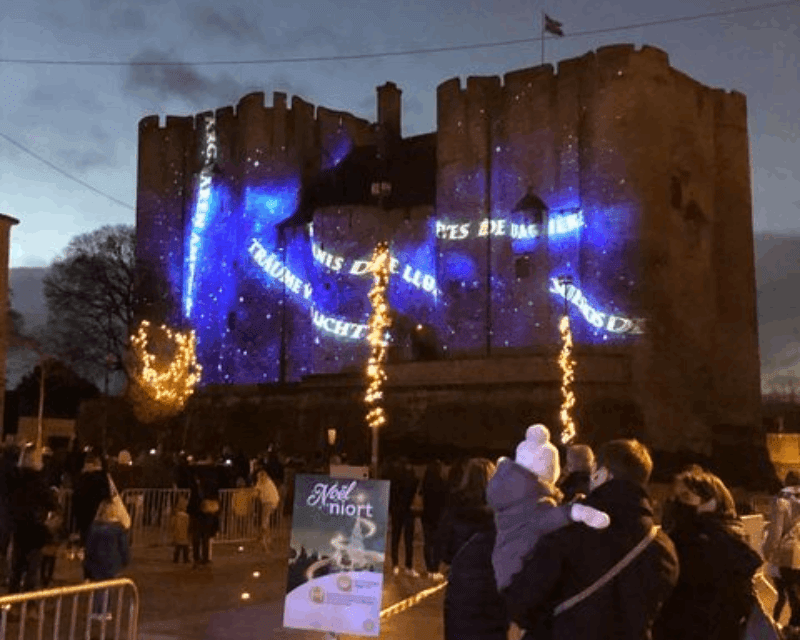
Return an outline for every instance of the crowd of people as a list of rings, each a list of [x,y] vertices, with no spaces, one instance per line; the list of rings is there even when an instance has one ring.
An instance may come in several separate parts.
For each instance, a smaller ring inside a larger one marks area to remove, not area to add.
[[[130,477],[143,474],[143,465],[166,469],[171,488],[188,490],[188,499],[177,497],[170,506],[170,525],[174,546],[173,561],[189,563],[190,549],[193,568],[210,565],[210,540],[220,527],[220,490],[238,486],[246,499],[243,503],[249,510],[251,497],[255,497],[264,547],[270,548],[271,517],[284,494],[286,467],[276,451],[269,451],[251,460],[225,452],[217,459],[205,456],[195,460],[188,456],[176,456],[169,461],[149,453],[135,464],[125,451],[115,458],[102,457],[96,450],[74,447],[58,458],[48,450],[37,451],[32,447],[0,447],[0,578],[11,594],[52,586],[58,556],[65,555],[82,559],[83,577],[94,582],[117,577],[130,561],[130,524],[137,508],[137,504],[123,502],[117,491],[131,486]],[[105,611],[94,611],[98,615],[105,615]],[[139,505],[145,511],[148,505]]]
[[[455,462],[446,476],[439,461],[429,464],[419,484],[407,459],[388,464],[383,477],[391,480],[391,557],[394,571],[414,575],[412,537],[415,495],[420,496],[425,566],[430,577],[441,580],[441,566],[449,568],[443,613],[446,640],[502,640],[521,636],[528,640],[618,639],[689,640],[737,640],[750,637],[753,611],[761,611],[753,580],[766,565],[782,597],[772,613],[777,620],[787,599],[792,617],[784,633],[791,634],[800,623],[800,476],[789,474],[786,487],[775,500],[762,555],[750,546],[729,488],[712,472],[693,464],[676,474],[658,524],[648,489],[653,463],[648,449],[636,440],[622,439],[607,442],[595,452],[585,444],[567,447],[563,471],[560,454],[543,425],[533,425],[511,459],[474,458]],[[405,538],[405,568],[400,567],[398,550],[401,538]]]
[[[761,555],[749,544],[730,491],[716,475],[694,464],[676,474],[658,525],[648,487],[654,464],[646,447],[633,439],[607,441],[595,453],[587,445],[571,445],[562,459],[543,425],[532,425],[510,459],[459,459],[447,469],[438,459],[427,464],[420,480],[409,460],[402,458],[388,460],[381,477],[390,480],[390,551],[393,573],[418,577],[414,564],[414,533],[416,517],[422,521],[424,566],[428,577],[441,582],[448,573],[443,615],[446,640],[499,640],[523,633],[526,640],[592,639],[729,640],[743,638],[757,602],[752,579],[765,566],[780,596],[772,614],[777,620],[787,602],[791,612],[788,630],[800,626],[800,475],[791,471],[774,503]],[[5,582],[11,594],[51,585],[59,547],[73,539],[83,558],[84,579],[96,581],[116,577],[130,561],[129,539],[111,478],[124,469],[88,450],[56,474],[29,450],[7,447],[0,452],[0,555],[7,557]],[[177,499],[171,509],[174,560],[199,568],[210,564],[209,542],[219,528],[220,489],[237,486],[245,496],[256,496],[265,549],[270,549],[270,517],[281,501],[290,501],[291,468],[273,452],[253,460],[226,455],[222,460],[175,458],[171,468],[172,487],[188,490],[188,499]],[[65,510],[65,492],[71,491],[71,509]],[[107,615],[98,603],[94,615]],[[405,551],[400,563],[401,540]]]

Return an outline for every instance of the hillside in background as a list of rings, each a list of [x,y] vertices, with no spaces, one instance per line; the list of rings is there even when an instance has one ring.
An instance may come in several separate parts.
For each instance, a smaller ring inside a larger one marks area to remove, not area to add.
[[[759,336],[762,370],[762,383],[766,386],[785,384],[793,379],[800,379],[800,235],[777,236],[773,235],[758,235],[756,239],[756,272],[758,293]]]
[[[793,378],[800,379],[800,234],[779,236],[770,234],[757,234],[755,241],[756,275],[758,294],[759,340],[761,349],[762,381],[765,386],[789,383]],[[12,307],[24,315],[25,329],[29,332],[45,324],[47,312],[42,289],[42,282],[46,268],[17,268],[10,271],[10,283],[13,294]],[[7,388],[14,388],[24,374],[35,365],[35,357],[18,353],[9,357],[7,379]]]

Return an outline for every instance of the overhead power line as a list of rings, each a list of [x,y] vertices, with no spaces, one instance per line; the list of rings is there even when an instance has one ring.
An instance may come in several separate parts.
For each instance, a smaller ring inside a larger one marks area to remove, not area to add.
[[[3,133],[0,133],[0,137],[16,147],[22,151],[38,160],[64,176],[97,194],[102,196],[108,199],[112,202],[122,207],[135,211],[135,207],[123,202],[76,177],[49,161]]]
[[[493,48],[533,43],[541,41],[541,36],[503,41],[395,51],[332,56],[318,56],[239,60],[199,61],[104,61],[90,60],[70,61],[66,60],[0,59],[0,63],[26,64],[30,65],[93,66],[219,66],[282,64],[312,62],[345,61],[418,55]],[[556,39],[566,39],[678,23],[764,10],[788,6],[800,6],[797,0],[786,0],[781,2],[725,10],[675,18],[670,18],[620,26],[568,33]]]

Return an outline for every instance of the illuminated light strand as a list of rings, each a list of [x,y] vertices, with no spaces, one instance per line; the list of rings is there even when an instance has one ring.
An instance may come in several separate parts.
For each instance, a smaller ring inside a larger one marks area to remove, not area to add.
[[[436,586],[423,590],[408,598],[392,605],[384,609],[380,612],[380,619],[384,620],[405,611],[418,604],[423,600],[433,595],[446,587],[449,583],[445,581]]]
[[[562,425],[561,442],[566,445],[576,437],[576,429],[571,415],[571,411],[575,404],[575,397],[572,387],[575,363],[571,356],[573,340],[568,316],[564,315],[560,321],[559,328],[562,341],[562,348],[558,360],[562,373],[562,381],[561,390],[563,398],[560,413],[560,418]]]
[[[131,347],[137,363],[137,369],[134,373],[135,381],[148,397],[157,403],[179,410],[185,405],[201,378],[203,368],[197,363],[196,356],[197,339],[194,330],[186,333],[175,332],[163,325],[159,329],[175,346],[175,354],[168,364],[157,362],[156,356],[147,350],[149,338],[150,324],[147,320],[142,320],[136,335],[131,337]]]
[[[369,295],[373,313],[369,319],[367,339],[371,347],[371,351],[366,370],[369,382],[365,396],[365,402],[369,408],[366,419],[369,427],[376,428],[386,423],[385,412],[381,402],[383,398],[383,384],[387,377],[384,369],[387,353],[386,331],[390,325],[389,311],[386,295],[391,271],[388,244],[383,241],[376,246],[371,263],[371,268],[373,275],[373,285]]]

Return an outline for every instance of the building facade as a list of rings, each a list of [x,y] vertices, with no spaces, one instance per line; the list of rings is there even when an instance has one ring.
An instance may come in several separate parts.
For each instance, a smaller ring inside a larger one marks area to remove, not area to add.
[[[559,318],[569,313],[575,341],[579,408],[586,430],[609,416],[601,407],[592,414],[583,398],[594,397],[602,408],[605,380],[612,400],[633,406],[632,429],[657,449],[710,451],[714,425],[761,426],[750,173],[745,96],[704,86],[669,66],[668,56],[656,48],[615,45],[569,60],[491,77],[454,78],[438,86],[437,131],[412,138],[401,137],[401,90],[390,82],[377,89],[377,123],[312,105],[276,92],[268,107],[261,92],[245,96],[237,105],[187,118],[149,116],[140,122],[137,212],[138,314],[149,319],[196,329],[205,385],[299,384],[313,376],[362,371],[366,359],[370,254],[378,240],[388,240],[393,258],[389,297],[393,320],[391,356],[397,385],[425,389],[447,384],[469,396],[470,384],[500,387],[510,371],[524,394],[545,394],[552,409],[558,406]]]

